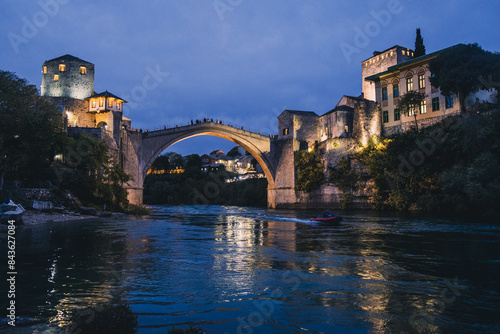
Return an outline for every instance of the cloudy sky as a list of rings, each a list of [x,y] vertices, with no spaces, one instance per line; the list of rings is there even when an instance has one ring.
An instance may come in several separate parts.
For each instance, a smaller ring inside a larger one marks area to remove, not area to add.
[[[364,1],[300,0],[186,0],[182,1],[162,0],[137,1],[127,0],[93,1],[85,0],[2,0],[0,4],[0,69],[11,71],[40,87],[42,62],[69,53],[95,64],[95,89],[98,93],[107,90],[129,101],[123,114],[132,119],[133,127],[154,129],[158,127],[187,124],[192,119],[210,117],[265,133],[276,132],[276,117],[284,108],[314,111],[320,115],[332,109],[343,95],[359,95],[361,91],[361,61],[371,56],[374,50],[383,50],[397,44],[413,49],[416,28],[421,27],[427,52],[432,52],[459,43],[478,43],[487,50],[500,52],[499,26],[500,1],[494,0],[474,1],[458,0],[422,1],[396,0]],[[169,149],[183,154],[202,153],[220,148],[226,151],[235,145],[231,142],[211,137],[196,137],[177,144]]]

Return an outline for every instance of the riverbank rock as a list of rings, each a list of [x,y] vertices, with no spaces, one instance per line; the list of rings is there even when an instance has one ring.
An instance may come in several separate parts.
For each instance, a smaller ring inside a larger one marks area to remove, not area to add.
[[[111,217],[113,216],[112,212],[106,211],[99,211],[98,214],[99,217]]]
[[[90,207],[80,207],[80,213],[84,215],[87,215],[98,216],[98,212],[97,209]]]

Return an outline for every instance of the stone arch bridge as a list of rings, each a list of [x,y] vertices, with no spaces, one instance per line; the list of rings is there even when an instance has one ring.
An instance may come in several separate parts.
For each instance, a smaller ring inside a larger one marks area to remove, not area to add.
[[[276,168],[274,160],[271,156],[271,138],[257,133],[218,123],[208,122],[148,132],[142,132],[135,130],[124,131],[121,139],[120,156],[124,171],[132,176],[132,180],[126,185],[129,195],[129,202],[141,205],[143,197],[143,185],[146,174],[157,157],[169,147],[180,141],[196,136],[207,135],[223,138],[233,142],[242,147],[257,160],[264,172],[268,182],[268,207],[275,207],[275,188]]]

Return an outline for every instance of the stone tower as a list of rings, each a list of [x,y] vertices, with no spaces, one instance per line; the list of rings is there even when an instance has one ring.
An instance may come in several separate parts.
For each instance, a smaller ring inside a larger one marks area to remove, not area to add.
[[[381,52],[377,51],[374,52],[372,57],[362,61],[362,85],[363,97],[368,100],[376,101],[375,88],[373,81],[365,81],[365,78],[375,74],[387,71],[389,67],[403,63],[413,59],[414,55],[414,51],[397,45]]]
[[[66,54],[66,55],[50,60],[44,62],[42,72],[41,96],[52,97],[64,97],[82,100],[91,96],[94,92],[94,64],[88,62],[76,57]]]

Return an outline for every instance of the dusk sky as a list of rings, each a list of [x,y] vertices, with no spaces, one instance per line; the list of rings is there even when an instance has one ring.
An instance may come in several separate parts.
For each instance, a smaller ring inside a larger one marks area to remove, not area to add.
[[[137,1],[29,0],[2,0],[0,4],[1,35],[0,48],[0,69],[14,72],[40,89],[42,62],[67,53],[95,64],[95,91],[100,92],[107,90],[129,101],[124,110],[124,115],[132,119],[133,128],[153,128],[188,124],[191,119],[210,117],[267,134],[277,132],[277,116],[285,108],[313,111],[320,115],[332,109],[344,94],[358,96],[361,92],[361,61],[370,57],[375,50],[382,51],[396,44],[414,49],[416,28],[421,28],[427,52],[433,52],[458,43],[478,43],[486,50],[500,52],[499,27],[500,2],[495,0],[478,2],[461,0],[421,1],[390,0],[378,1],[314,1],[280,0],[276,1],[240,0],[175,1],[163,0]],[[172,146],[168,151],[175,151],[184,155],[192,153],[202,154],[220,148],[227,152],[235,144],[215,137],[196,137]]]

